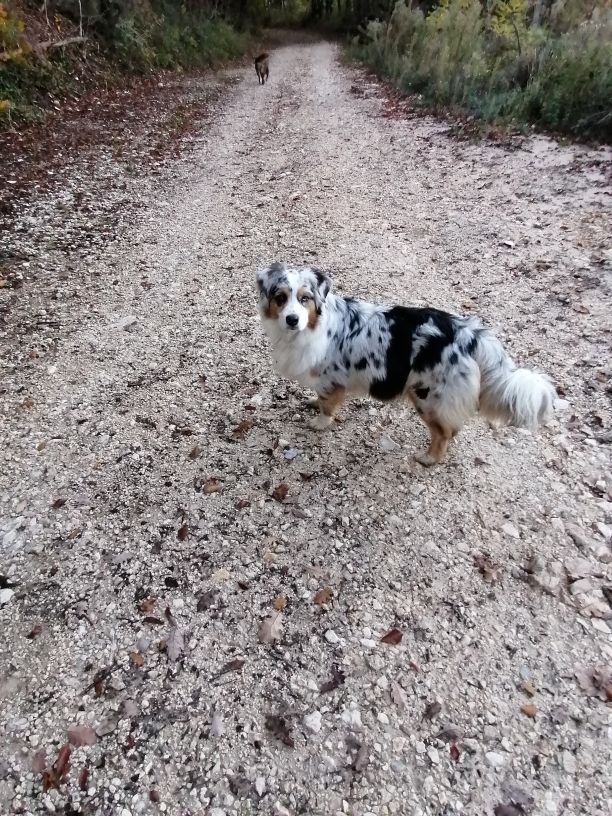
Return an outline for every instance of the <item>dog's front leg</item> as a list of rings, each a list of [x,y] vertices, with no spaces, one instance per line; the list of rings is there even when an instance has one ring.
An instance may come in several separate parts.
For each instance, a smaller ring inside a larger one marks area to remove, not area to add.
[[[309,423],[311,428],[321,431],[329,428],[332,424],[337,413],[345,400],[346,394],[346,389],[341,386],[335,386],[332,390],[319,395],[318,400],[318,406],[320,410],[320,414]]]

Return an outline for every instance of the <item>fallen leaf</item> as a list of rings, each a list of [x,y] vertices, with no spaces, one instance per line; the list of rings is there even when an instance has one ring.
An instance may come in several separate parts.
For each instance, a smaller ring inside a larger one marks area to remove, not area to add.
[[[153,616],[147,616],[143,618],[143,622],[152,625],[163,625],[164,622],[159,617]]]
[[[535,704],[531,703],[521,705],[520,709],[522,713],[531,718],[535,719],[537,712],[537,708]]]
[[[58,498],[51,505],[52,509],[59,509],[65,505],[67,501],[67,499],[63,498]]]
[[[334,690],[344,683],[346,678],[345,674],[340,667],[334,664],[332,667],[332,676],[330,680],[326,681],[320,685],[320,693],[327,693]]]
[[[65,744],[60,749],[55,762],[51,768],[43,771],[43,790],[46,794],[52,787],[58,789],[68,772],[70,767],[70,758],[72,750],[69,744]]]
[[[177,533],[177,537],[179,541],[185,541],[189,536],[189,527],[185,522],[179,529]]]
[[[499,574],[499,570],[495,567],[488,554],[482,553],[475,556],[474,560],[474,564],[484,579],[488,583],[493,583],[498,580]]]
[[[109,669],[103,668],[98,671],[94,676],[92,683],[94,690],[95,695],[99,697],[103,696],[106,691],[106,684],[110,674]]]
[[[235,504],[236,509],[243,509],[247,508],[251,506],[251,502],[250,501],[245,499],[241,499]]]
[[[233,436],[240,438],[244,437],[251,429],[253,426],[253,422],[248,419],[243,419],[232,431]]]
[[[81,791],[86,791],[88,787],[89,771],[87,767],[83,767],[80,772],[78,781],[79,787]]]
[[[442,708],[441,704],[437,701],[434,701],[427,704],[424,712],[423,717],[427,719],[432,720],[441,712]]]
[[[462,738],[463,732],[451,725],[448,725],[435,735],[435,738],[446,742],[453,743]]]
[[[265,718],[265,728],[269,731],[279,740],[285,745],[292,748],[294,747],[294,741],[291,735],[290,728],[284,717],[276,715],[268,714]]]
[[[245,663],[244,659],[239,659],[237,658],[226,663],[216,675],[219,676],[235,671],[241,671]]]
[[[200,612],[207,610],[213,606],[218,595],[219,591],[215,589],[205,591],[198,596],[197,605],[197,611]]]
[[[330,587],[326,586],[319,590],[314,596],[313,601],[316,605],[323,605],[328,604],[331,600],[333,596],[333,592]]]
[[[97,742],[97,735],[92,727],[85,725],[73,725],[68,728],[67,733],[69,743],[75,747],[90,746]]]
[[[494,809],[494,816],[523,816],[524,812],[522,808],[520,809],[511,804],[498,804]]]
[[[287,604],[287,600],[285,596],[279,595],[274,598],[272,602],[272,606],[273,606],[275,610],[280,611],[284,610]]]
[[[402,641],[403,635],[401,631],[397,628],[393,628],[381,637],[381,642],[386,644],[393,645],[397,645]]]
[[[282,502],[286,497],[288,493],[289,489],[288,485],[282,482],[273,489],[272,493],[272,497],[277,501]]]
[[[521,815],[530,812],[533,808],[535,804],[535,800],[533,796],[529,794],[517,785],[511,782],[505,782],[502,786],[502,792],[510,804],[518,809]]]
[[[37,639],[36,638],[43,633],[43,627],[39,624],[35,624],[29,634],[26,637],[31,640]]]
[[[367,743],[363,742],[359,747],[351,766],[355,772],[361,772],[368,766],[370,759]]]
[[[43,773],[47,766],[46,753],[44,749],[39,749],[34,755],[32,759],[32,769],[34,773]]]
[[[144,613],[148,613],[152,612],[157,600],[155,596],[149,596],[142,601],[140,605],[140,611]]]
[[[605,665],[595,667],[590,667],[576,671],[575,675],[579,685],[586,692],[588,696],[597,697],[605,702],[612,702],[612,668]]]
[[[450,748],[450,755],[452,760],[456,762],[458,761],[460,757],[460,753],[459,749],[455,743],[451,743]]]
[[[283,617],[281,612],[278,612],[277,614],[264,619],[260,624],[258,631],[259,640],[263,643],[268,644],[280,639],[282,637],[283,627]]]
[[[161,798],[159,792],[155,789],[151,789],[149,793],[149,798],[152,803],[159,803]]]
[[[218,479],[210,478],[203,483],[201,489],[203,494],[212,494],[220,491],[221,487],[221,483]]]
[[[536,690],[532,682],[528,680],[522,682],[521,687],[522,691],[529,696],[535,696]]]
[[[143,655],[136,651],[130,651],[129,654],[130,659],[134,666],[139,668],[143,666],[145,662]]]
[[[394,680],[391,682],[391,686],[390,690],[391,698],[395,705],[399,708],[404,709],[408,707],[408,698],[406,693],[402,687]]]
[[[166,640],[166,651],[168,658],[171,662],[175,662],[182,656],[184,649],[184,638],[182,633],[178,627],[172,627],[170,634]]]
[[[194,460],[196,460],[201,454],[201,450],[198,446],[194,446],[188,455],[189,459]]]

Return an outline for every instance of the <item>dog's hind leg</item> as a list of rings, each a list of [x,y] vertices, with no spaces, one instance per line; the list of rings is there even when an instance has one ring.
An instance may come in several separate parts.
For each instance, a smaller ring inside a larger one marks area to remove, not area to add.
[[[450,440],[458,433],[459,428],[451,428],[441,422],[437,417],[430,415],[423,415],[422,418],[430,432],[431,438],[429,448],[416,454],[415,459],[426,467],[440,462],[446,454]]]
[[[341,386],[336,386],[333,390],[319,396],[318,405],[321,413],[309,423],[310,427],[315,430],[324,430],[331,426],[335,416],[345,400],[346,394],[346,389]]]

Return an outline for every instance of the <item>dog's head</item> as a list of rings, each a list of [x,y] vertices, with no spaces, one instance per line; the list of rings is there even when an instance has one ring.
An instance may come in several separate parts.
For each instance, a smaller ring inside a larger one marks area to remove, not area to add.
[[[294,267],[279,263],[274,263],[258,272],[257,277],[260,300],[260,311],[264,319],[277,321],[278,327],[288,332],[297,332],[315,328],[322,311],[325,300],[331,289],[331,280],[319,270],[309,267]]]

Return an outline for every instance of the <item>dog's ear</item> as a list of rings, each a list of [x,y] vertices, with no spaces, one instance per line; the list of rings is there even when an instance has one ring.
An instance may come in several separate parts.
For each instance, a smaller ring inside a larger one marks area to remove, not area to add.
[[[316,280],[316,293],[320,302],[323,303],[331,290],[332,284],[330,277],[319,269],[315,269],[313,270]]]
[[[258,270],[256,277],[257,284],[258,290],[260,297],[265,297],[267,290],[268,268]]]
[[[281,263],[275,262],[259,270],[256,277],[260,298],[268,297],[272,286],[278,282],[285,272],[285,266]]]

